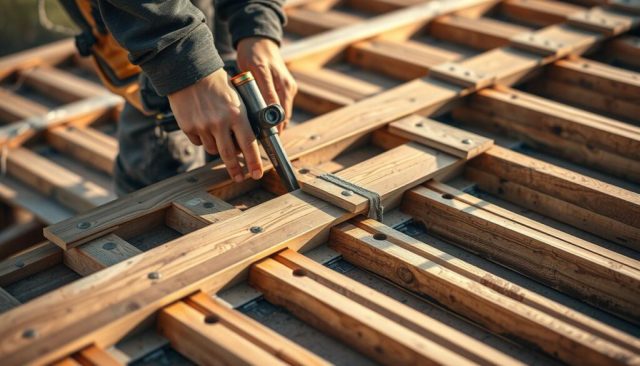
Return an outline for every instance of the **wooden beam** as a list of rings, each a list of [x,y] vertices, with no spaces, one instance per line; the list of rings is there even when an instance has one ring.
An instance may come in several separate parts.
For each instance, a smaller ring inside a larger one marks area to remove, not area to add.
[[[167,211],[165,215],[165,224],[180,233],[185,234],[202,228],[208,225],[225,220],[238,215],[242,212],[230,204],[206,192],[198,192],[191,195],[182,197],[175,200],[172,205]]]
[[[5,286],[27,277],[62,262],[62,250],[49,242],[44,242],[40,244],[32,247],[25,251],[0,262],[0,286]]]
[[[268,360],[291,365],[329,365],[326,361],[300,346],[238,311],[228,308],[204,293],[200,292],[179,303],[180,312],[173,309],[176,305],[163,309],[160,313],[158,325],[162,333],[169,337],[174,347],[193,360],[208,363],[213,359],[234,360],[241,360],[248,357],[252,359],[260,355],[267,355],[265,359],[256,359],[257,363],[263,364]],[[194,350],[192,337],[178,337],[176,333],[180,333],[180,328],[192,328],[191,331],[197,333],[196,337],[202,337],[204,342],[211,343],[206,345],[204,350],[199,349]],[[243,344],[249,344],[249,348],[259,350],[255,355],[249,355]],[[224,333],[231,334],[231,339],[236,339],[237,343],[223,337]],[[211,354],[209,359],[203,359],[203,353]],[[189,318],[196,319],[192,323]],[[193,313],[195,309],[199,314]],[[197,323],[207,324],[202,326]]]
[[[640,37],[627,35],[613,39],[609,41],[606,54],[613,56],[614,59],[622,62],[622,63],[636,67],[640,67]]]
[[[498,365],[517,364],[516,360],[433,318],[378,292],[327,267],[303,255],[291,250],[286,250],[276,254],[273,258],[293,270],[302,271],[305,276],[337,293],[345,296],[355,302],[414,332],[439,344],[469,360],[481,364],[494,364]]]
[[[407,193],[403,201],[403,210],[421,222],[430,230],[492,260],[514,269],[549,285],[630,320],[638,319],[639,297],[636,293],[640,287],[640,271],[635,267],[630,267],[566,241],[557,238],[545,232],[481,208],[489,203],[469,204],[448,193],[443,193],[424,187],[419,187]],[[514,212],[509,217],[519,217]]]
[[[513,298],[505,296],[494,290],[439,264],[452,256],[446,254],[442,257],[432,257],[429,252],[432,248],[428,245],[411,239],[401,235],[373,234],[353,225],[346,223],[332,230],[332,247],[339,251],[350,262],[381,275],[402,286],[433,298],[453,310],[478,322],[496,332],[517,337],[533,343],[545,351],[569,363],[576,362],[577,359],[594,364],[626,364],[639,356],[633,352],[601,339],[596,340],[592,334],[539,311]]]
[[[293,270],[272,259],[265,259],[252,267],[250,275],[250,284],[262,292],[268,301],[285,307],[295,315],[311,325],[342,340],[380,363],[390,365],[412,365],[421,364],[425,365],[453,363],[460,365],[472,364],[472,362],[436,343],[388,319],[339,293],[335,292],[301,273]]]
[[[86,348],[75,355],[74,354],[74,358],[84,366],[121,366],[124,364],[119,361],[107,351],[96,346],[93,345]]]
[[[0,59],[0,80],[5,78],[12,73],[18,70],[36,67],[42,65],[55,65],[71,57],[77,52],[73,38],[66,39],[30,49],[1,58]]]
[[[0,88],[0,120],[6,122],[10,122],[44,114],[49,110],[47,108],[31,100],[14,93],[4,88]]]
[[[30,246],[43,240],[42,232],[43,224],[32,216],[21,222],[11,223],[9,227],[3,228],[0,232],[0,260],[3,260],[9,256],[28,248]]]
[[[111,234],[94,240],[76,248],[72,248],[64,252],[64,263],[70,268],[81,275],[86,276],[132,257],[141,253],[141,251],[123,239],[113,234]]]
[[[295,249],[310,248],[326,240],[330,227],[355,215],[297,190],[254,207],[233,218],[211,225],[146,252],[131,261],[123,261],[96,274],[82,279],[34,300],[0,317],[0,333],[8,335],[5,347],[0,349],[0,356],[9,364],[21,364],[34,359],[44,362],[66,355],[89,343],[112,344],[140,321],[164,306],[200,289],[204,291],[215,291],[239,278],[252,263],[286,247]],[[399,196],[402,189],[396,182],[407,173],[398,171],[399,161],[386,163],[387,169],[377,169],[375,174],[366,174],[370,166],[367,162],[344,170],[348,176],[362,177],[352,180],[354,184],[369,184],[380,189],[378,193],[384,202]],[[34,339],[21,337],[23,331],[30,328],[38,329],[40,336]],[[437,174],[439,166],[422,172],[425,180]],[[96,297],[110,300],[97,304],[92,302]],[[252,231],[250,227],[261,227],[261,232]],[[38,311],[46,312],[46,316],[38,317]],[[383,159],[385,153],[375,159]],[[54,306],[60,300],[60,307]],[[426,150],[424,155],[432,155]],[[48,303],[45,311],[44,302]]]
[[[46,136],[47,142],[57,150],[74,157],[74,158],[108,174],[112,174],[113,168],[118,150],[117,140],[113,137],[105,134],[91,127],[81,128],[77,128],[73,126],[61,126],[47,130]]]
[[[640,181],[640,128],[615,120],[567,106],[563,104],[505,87],[481,90],[471,97],[467,106],[454,109],[453,114],[455,119],[469,124],[480,125],[490,130],[518,138],[540,149],[563,157],[633,181]]]
[[[586,10],[581,6],[558,1],[548,0],[506,0],[500,4],[501,13],[524,22],[540,26],[545,26],[565,21],[568,16]]]
[[[7,158],[7,169],[8,173],[40,192],[53,198],[76,211],[85,211],[115,199],[115,195],[104,188],[57,164],[25,148],[12,149]]]
[[[502,148],[495,146],[471,162],[469,166],[487,173],[494,174],[502,178],[531,188],[543,193],[553,196],[634,227],[640,228],[640,195],[554,165]]]
[[[389,124],[389,131],[394,134],[447,153],[463,159],[471,159],[490,148],[493,144],[492,140],[479,135],[426,118],[415,115],[412,115]]]
[[[561,197],[556,197],[508,180],[495,175],[486,173],[477,169],[466,167],[465,172],[465,177],[476,183],[481,189],[513,203],[544,215],[594,234],[618,244],[632,248],[637,247],[640,242],[640,233],[637,227],[631,226],[583,207],[566,201]]]
[[[488,18],[473,18],[453,15],[442,17],[430,23],[430,35],[434,37],[459,44],[467,45],[476,49],[487,50],[504,46],[509,44],[511,38],[519,34],[530,32],[533,29],[522,26]]]
[[[36,68],[20,71],[20,77],[23,77],[25,84],[30,86],[47,96],[65,103],[73,102],[79,100],[90,97],[100,96],[109,93],[107,89],[98,84],[91,82],[67,72],[47,66],[42,66]]]

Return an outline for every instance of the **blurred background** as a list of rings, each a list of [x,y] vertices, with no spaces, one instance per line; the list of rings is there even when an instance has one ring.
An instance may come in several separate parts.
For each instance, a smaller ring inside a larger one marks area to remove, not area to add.
[[[75,28],[57,0],[0,0],[0,57],[5,55],[70,36],[74,34]]]

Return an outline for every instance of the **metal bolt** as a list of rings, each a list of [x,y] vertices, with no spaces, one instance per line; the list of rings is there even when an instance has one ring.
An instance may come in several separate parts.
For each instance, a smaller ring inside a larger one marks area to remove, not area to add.
[[[113,242],[107,242],[103,244],[102,247],[105,250],[112,250],[116,248],[116,244]]]
[[[473,141],[472,140],[467,138],[468,139],[464,139],[463,138],[462,143],[465,144],[469,145],[473,143]]]
[[[31,339],[36,337],[37,335],[37,333],[35,329],[27,329],[22,333],[23,338]]]
[[[15,264],[16,267],[21,268],[25,266],[25,263],[21,261],[17,262]]]
[[[310,140],[316,140],[320,137],[317,135],[312,135],[308,138],[310,138]]]
[[[214,204],[211,202],[204,202],[203,205],[203,207],[209,209],[214,207]]]
[[[421,122],[419,122],[414,125],[417,127],[422,127],[425,125]]]
[[[189,177],[185,180],[190,183],[194,183],[198,181],[198,179],[196,177],[193,176]]]
[[[353,194],[353,192],[349,190],[345,190],[340,193],[344,196],[352,196]]]
[[[88,222],[82,222],[78,224],[77,223],[77,228],[80,229],[86,229],[90,227],[92,225]]]
[[[259,226],[253,226],[250,228],[250,232],[255,234],[263,232],[263,228]]]
[[[159,279],[161,276],[159,272],[154,271],[149,273],[148,274],[148,279],[155,280]]]
[[[302,174],[307,174],[311,171],[310,170],[306,168],[303,168],[299,170],[299,173]]]

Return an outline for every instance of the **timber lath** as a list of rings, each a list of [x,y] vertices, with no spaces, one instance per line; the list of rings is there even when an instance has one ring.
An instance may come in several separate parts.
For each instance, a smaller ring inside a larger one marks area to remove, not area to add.
[[[123,101],[101,88],[90,64],[76,55],[72,41],[63,41],[0,59],[0,135],[3,175],[0,182],[4,231],[0,232],[0,355],[3,364],[113,365],[144,362],[144,356],[164,349],[196,364],[270,364],[317,365],[373,361],[384,364],[514,365],[519,364],[640,365],[640,38],[636,35],[640,6],[634,1],[450,0],[296,0],[288,2],[283,55],[298,84],[293,125],[281,136],[303,188],[289,194],[270,170],[261,181],[232,182],[220,161],[174,177],[117,199],[109,184],[117,149],[115,133]],[[248,310],[266,302],[335,340],[325,350],[301,341]],[[386,214],[382,222],[367,218],[369,200],[317,177],[329,172],[380,195]],[[369,282],[336,268],[345,265],[376,276]],[[391,290],[382,290],[388,283],[411,294],[407,305]],[[355,350],[360,358],[339,359],[331,348]]]

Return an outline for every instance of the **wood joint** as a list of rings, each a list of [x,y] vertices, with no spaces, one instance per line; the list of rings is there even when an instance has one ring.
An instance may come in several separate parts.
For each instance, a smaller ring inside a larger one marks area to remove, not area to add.
[[[608,13],[606,13],[599,9],[594,9],[573,14],[568,17],[568,21],[571,25],[588,30],[603,33],[607,36],[612,36],[617,35],[631,28],[632,24],[632,20],[628,17],[618,16]]]
[[[522,33],[511,38],[511,45],[516,48],[521,49],[544,56],[552,56],[563,57],[571,52],[572,47],[562,42],[559,42],[534,33]]]
[[[453,63],[444,63],[434,67],[430,71],[430,76],[466,88],[480,89],[491,85],[495,82],[496,77],[492,75],[486,75],[475,71],[459,64]]]

